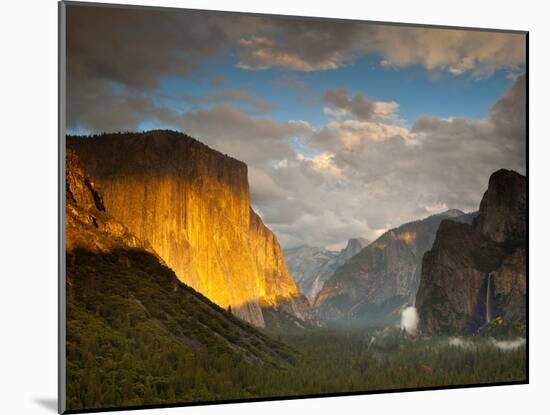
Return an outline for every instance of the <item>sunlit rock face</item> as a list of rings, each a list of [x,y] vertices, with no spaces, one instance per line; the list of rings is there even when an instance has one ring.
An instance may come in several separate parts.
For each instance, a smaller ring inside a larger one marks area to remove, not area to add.
[[[257,326],[264,326],[264,321],[260,305],[260,298],[269,304],[282,300],[300,296],[299,291],[287,270],[277,239],[250,207],[250,200],[246,164],[222,154],[183,134],[167,131],[135,134],[112,134],[86,138],[69,136],[67,142],[80,156],[84,165],[101,187],[105,206],[112,215],[123,223],[141,239],[147,240],[181,280],[205,295],[217,304]]]
[[[420,279],[422,255],[431,247],[441,220],[450,219],[460,222],[471,222],[476,214],[465,214],[458,210],[450,210],[440,214],[431,216],[422,220],[408,223],[385,233],[350,259],[342,266],[336,269],[333,276],[327,280],[315,300],[322,320],[343,323],[383,323],[398,322],[401,311],[407,305],[413,305]]]
[[[114,350],[130,343],[144,347],[143,339],[135,336],[135,332],[145,329],[152,338],[169,336],[172,347],[170,351],[190,352],[199,360],[223,350],[223,355],[241,359],[255,366],[267,364],[287,364],[291,355],[286,347],[270,339],[249,325],[219,307],[180,281],[147,242],[139,239],[121,222],[112,217],[104,205],[101,189],[84,169],[76,153],[69,148],[66,155],[66,297],[67,361],[70,368],[72,359],[80,355],[73,350],[82,350],[81,339],[86,339],[85,348],[93,355],[100,353],[103,346],[89,341],[102,333],[116,333],[117,344],[108,350]],[[111,371],[93,358],[85,370]],[[68,380],[69,384],[81,375],[73,373]],[[77,393],[78,388],[68,388],[70,399],[70,392]],[[78,358],[78,364],[84,363]]]
[[[421,283],[416,298],[416,306],[419,312],[421,330],[428,333],[474,333],[497,317],[503,317],[505,322],[513,323],[521,327],[525,326],[526,307],[526,177],[512,171],[500,170],[491,175],[488,188],[480,204],[479,215],[471,225],[443,221],[440,226],[432,249],[425,254],[423,259]]]
[[[153,254],[154,252],[149,244],[138,239],[121,223],[106,213],[102,198],[92,178],[85,172],[77,155],[71,149],[67,149],[65,177],[66,187],[66,214],[65,218],[66,234],[66,249],[68,253],[78,249],[96,253],[105,253],[117,249],[141,249]]]

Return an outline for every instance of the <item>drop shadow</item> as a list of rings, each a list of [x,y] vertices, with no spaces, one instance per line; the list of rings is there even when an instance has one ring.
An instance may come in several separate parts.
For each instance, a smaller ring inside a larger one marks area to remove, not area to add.
[[[55,398],[36,398],[35,397],[34,402],[43,407],[55,413],[57,413],[57,399]]]

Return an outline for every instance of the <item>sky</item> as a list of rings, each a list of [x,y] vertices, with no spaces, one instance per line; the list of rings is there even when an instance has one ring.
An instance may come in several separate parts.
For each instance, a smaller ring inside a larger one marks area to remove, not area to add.
[[[525,35],[516,33],[458,30],[272,16],[261,16],[181,10],[141,9],[71,5],[67,6],[67,132],[73,134],[164,129],[179,130],[248,164],[252,206],[277,236],[283,248],[307,245],[339,249],[349,238],[362,237],[373,240],[387,230],[408,222],[450,209],[477,210],[491,173],[503,167],[526,174]]]

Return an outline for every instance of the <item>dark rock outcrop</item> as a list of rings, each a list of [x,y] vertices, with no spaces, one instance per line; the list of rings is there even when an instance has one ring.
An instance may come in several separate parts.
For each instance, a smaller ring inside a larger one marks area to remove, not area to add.
[[[501,169],[490,176],[488,189],[482,199],[479,210],[479,215],[474,223],[474,227],[480,232],[497,242],[524,242],[524,238],[526,234],[527,218],[527,192],[526,187],[527,185],[525,177],[513,171]]]
[[[429,333],[473,333],[497,317],[503,317],[504,321],[517,323],[521,326],[525,324],[526,304],[526,177],[512,171],[500,170],[491,175],[488,188],[480,204],[479,215],[471,225],[443,221],[440,226],[432,249],[425,254],[423,259],[421,283],[416,298],[416,305],[420,318],[420,330]]]

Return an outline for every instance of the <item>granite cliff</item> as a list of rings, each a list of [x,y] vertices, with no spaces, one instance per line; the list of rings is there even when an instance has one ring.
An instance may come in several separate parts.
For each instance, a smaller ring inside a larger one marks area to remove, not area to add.
[[[427,333],[473,333],[498,319],[499,324],[513,324],[521,329],[525,327],[526,309],[526,245],[527,185],[525,176],[509,170],[499,170],[491,175],[488,187],[480,204],[479,215],[471,225],[443,221],[440,226],[432,249],[425,254],[423,259],[421,283],[416,298],[416,306],[419,313],[421,330]]]
[[[107,134],[90,137],[67,137],[67,145],[79,155],[85,167],[102,188],[103,202],[110,213],[140,239],[148,241],[152,247],[181,280],[232,313],[257,326],[265,326],[261,305],[278,307],[281,303],[290,303],[289,307],[298,318],[305,319],[312,316],[307,300],[302,295],[287,270],[277,238],[262,222],[260,217],[251,209],[246,164],[214,150],[186,135],[170,131],[154,131],[145,133]]]
[[[100,188],[84,170],[77,156],[71,149],[67,149],[66,167],[66,319],[67,409],[100,408],[106,405],[123,405],[120,396],[124,395],[136,405],[151,404],[161,395],[166,399],[178,390],[182,401],[189,399],[212,383],[209,376],[197,377],[198,372],[216,375],[212,368],[224,361],[243,362],[239,370],[261,366],[287,366],[294,361],[293,352],[284,345],[271,339],[247,323],[234,316],[180,281],[149,244],[136,236],[123,224],[111,216],[104,204]],[[155,384],[150,384],[151,372],[159,379],[172,379],[173,391],[155,389]],[[131,387],[112,376],[113,372],[122,373],[132,380]],[[189,386],[192,378],[194,387],[178,388],[178,380]],[[89,388],[90,375],[96,384]]]

